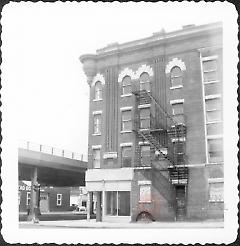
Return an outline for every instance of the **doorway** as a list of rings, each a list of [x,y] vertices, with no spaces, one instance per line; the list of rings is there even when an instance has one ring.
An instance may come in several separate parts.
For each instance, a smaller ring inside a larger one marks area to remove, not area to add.
[[[179,221],[183,221],[185,219],[186,215],[186,186],[184,185],[177,185],[175,186],[176,194],[176,220]]]

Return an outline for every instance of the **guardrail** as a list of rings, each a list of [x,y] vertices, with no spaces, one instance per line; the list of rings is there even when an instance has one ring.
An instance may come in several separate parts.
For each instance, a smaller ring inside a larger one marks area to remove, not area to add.
[[[61,157],[77,160],[83,161],[87,161],[88,159],[88,157],[89,156],[78,153],[67,150],[62,149],[50,146],[40,144],[28,141],[23,140],[19,140],[19,148],[28,149],[26,150],[36,151]]]

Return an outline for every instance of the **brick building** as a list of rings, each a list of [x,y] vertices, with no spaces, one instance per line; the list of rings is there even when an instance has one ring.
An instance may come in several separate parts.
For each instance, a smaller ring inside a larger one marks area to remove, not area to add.
[[[40,212],[58,212],[69,211],[70,205],[70,188],[66,187],[41,187],[40,192],[40,202],[39,206],[40,208]],[[19,181],[18,193],[19,211],[20,212],[27,212],[27,209],[30,208],[31,192],[31,186],[29,186],[22,181]]]
[[[89,135],[89,154],[88,169],[86,175],[86,186],[89,192],[89,204],[91,204],[92,194],[95,193],[97,197],[97,221],[113,219],[135,221],[142,217],[149,217],[155,220],[201,220],[211,218],[223,218],[223,189],[222,110],[222,23],[213,23],[199,26],[191,25],[185,26],[180,30],[167,33],[163,30],[154,34],[150,37],[122,44],[115,43],[99,50],[94,54],[87,54],[80,57],[90,90]]]

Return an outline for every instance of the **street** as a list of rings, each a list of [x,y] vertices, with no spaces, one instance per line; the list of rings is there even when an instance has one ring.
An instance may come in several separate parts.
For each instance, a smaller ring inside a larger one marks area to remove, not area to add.
[[[131,229],[142,228],[146,229],[147,228],[151,229],[158,228],[163,228],[167,229],[172,228],[177,228],[181,229],[192,228],[194,229],[199,228],[224,228],[224,222],[221,220],[212,221],[190,222],[148,222],[150,223],[144,222],[139,223],[119,222],[96,222],[95,218],[87,222],[86,218],[81,220],[70,220],[66,221],[62,220],[56,221],[41,221],[37,224],[33,224],[33,222],[19,222],[19,229],[32,229],[63,228],[65,229],[70,228],[90,228],[94,229],[112,228],[117,229],[126,228]]]

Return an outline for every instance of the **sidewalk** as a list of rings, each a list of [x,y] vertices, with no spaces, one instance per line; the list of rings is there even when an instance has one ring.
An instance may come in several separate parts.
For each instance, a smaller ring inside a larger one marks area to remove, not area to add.
[[[85,220],[57,221],[41,221],[37,224],[33,224],[32,222],[20,222],[19,225],[20,228],[43,228],[41,229],[48,228],[113,228],[117,229],[124,228],[152,228],[150,229],[157,228],[184,228],[182,229],[191,228],[223,228],[224,226],[224,222],[222,221],[214,221],[192,222],[153,222],[147,223],[141,222],[143,223],[137,222],[139,223],[119,222],[96,222],[95,218],[90,220],[90,221]]]

